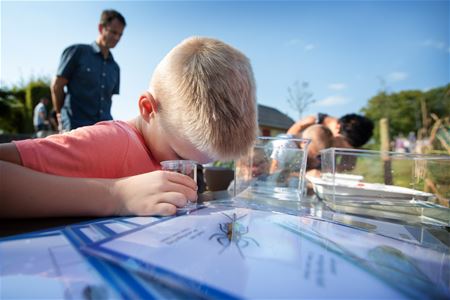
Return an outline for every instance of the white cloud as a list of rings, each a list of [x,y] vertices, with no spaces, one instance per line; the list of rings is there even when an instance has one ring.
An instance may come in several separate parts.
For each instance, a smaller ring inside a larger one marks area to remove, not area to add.
[[[393,72],[387,75],[387,80],[393,82],[400,81],[404,80],[409,77],[409,74],[405,72]]]
[[[318,101],[317,104],[323,106],[331,106],[342,105],[347,103],[351,100],[347,98],[339,95],[332,95],[334,96],[330,96]]]
[[[300,45],[302,43],[300,39],[293,38],[295,39],[292,39],[285,43],[286,46],[293,46]]]
[[[285,43],[285,46],[290,47],[299,47],[303,48],[304,51],[311,51],[318,47],[316,45],[312,43],[308,43],[305,41],[301,39],[297,38],[293,38],[291,39]]]
[[[335,91],[339,91],[343,90],[347,88],[347,85],[344,83],[333,83],[328,85],[328,89]]]
[[[442,42],[443,41],[438,41],[430,39],[428,39],[421,44],[425,47],[427,47],[432,48],[440,50],[445,50],[447,47],[446,43]]]
[[[308,44],[304,46],[304,50],[306,51],[310,51],[316,48],[317,47],[313,44]]]

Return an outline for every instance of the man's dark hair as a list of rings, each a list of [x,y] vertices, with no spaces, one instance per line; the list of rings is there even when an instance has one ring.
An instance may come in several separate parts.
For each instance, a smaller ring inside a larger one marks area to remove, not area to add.
[[[366,117],[361,115],[353,114],[348,114],[339,118],[340,129],[340,133],[344,136],[353,147],[358,148],[364,145],[372,137],[374,125],[372,121]]]
[[[126,26],[126,22],[124,17],[118,12],[115,10],[104,10],[101,15],[100,21],[100,25],[101,24],[105,26],[109,24],[115,19],[116,19],[123,24],[124,28]]]

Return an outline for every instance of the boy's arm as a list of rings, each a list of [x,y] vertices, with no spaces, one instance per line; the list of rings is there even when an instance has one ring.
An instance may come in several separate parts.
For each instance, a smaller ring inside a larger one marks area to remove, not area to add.
[[[303,119],[298,121],[288,129],[287,134],[298,135],[305,129],[310,126],[316,123],[317,120],[315,116],[308,116]]]
[[[8,162],[0,161],[0,218],[56,217],[81,216],[141,215],[170,215],[176,213],[176,207],[183,207],[187,201],[195,201],[197,197],[195,182],[187,176],[173,172],[157,171],[125,178],[113,179],[78,178],[57,176],[39,172]]]
[[[5,161],[20,165],[22,165],[22,162],[18,151],[14,143],[3,143],[1,144],[0,145],[0,161]]]

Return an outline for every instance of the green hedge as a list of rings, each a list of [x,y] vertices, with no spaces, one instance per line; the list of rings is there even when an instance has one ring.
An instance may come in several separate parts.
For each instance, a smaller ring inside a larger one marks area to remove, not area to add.
[[[36,79],[32,78],[28,83],[13,87],[0,89],[0,133],[23,134],[30,134],[34,133],[33,120],[33,114],[34,108],[42,97],[46,97],[50,100],[51,99],[50,86],[50,80],[45,78]],[[49,112],[52,107],[51,102],[47,108]]]
[[[42,97],[46,97],[51,100],[50,88],[48,84],[42,81],[34,81],[36,82],[31,82],[26,86],[25,93],[25,110],[26,122],[24,127],[26,131],[24,132],[34,132],[33,121],[33,114],[34,108],[39,102]],[[50,111],[50,107],[47,107],[48,111]]]
[[[0,131],[4,132],[13,133],[21,133],[25,131],[24,125],[26,120],[24,110],[23,100],[20,99],[13,93],[0,90]]]

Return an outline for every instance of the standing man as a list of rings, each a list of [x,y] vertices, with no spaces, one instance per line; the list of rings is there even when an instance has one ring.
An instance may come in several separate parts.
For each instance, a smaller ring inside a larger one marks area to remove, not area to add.
[[[119,41],[126,25],[124,17],[118,12],[114,10],[106,10],[102,12],[100,22],[98,26],[99,34],[95,42],[91,44],[77,44],[67,47],[62,54],[56,76],[51,85],[52,101],[57,114],[59,129],[66,131],[82,126],[91,125],[103,120],[111,120],[112,94],[119,94],[120,70],[109,49],[114,48]]]

